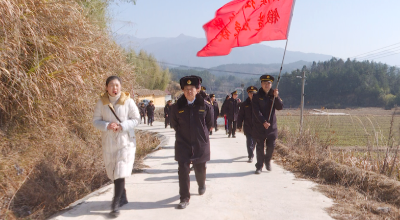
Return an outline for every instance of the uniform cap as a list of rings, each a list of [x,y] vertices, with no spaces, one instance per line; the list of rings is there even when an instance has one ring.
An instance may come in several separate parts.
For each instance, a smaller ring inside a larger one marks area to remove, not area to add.
[[[206,87],[202,86],[201,85],[201,90],[206,91]]]
[[[237,94],[237,91],[236,90],[231,93],[232,95]]]
[[[197,76],[185,76],[180,79],[180,84],[182,91],[184,88],[184,86],[188,85],[192,85],[196,87],[197,88],[198,88],[200,84],[199,79]]]
[[[256,87],[252,86],[249,86],[247,89],[248,94],[250,92],[256,93],[258,91]]]
[[[260,78],[261,82],[264,81],[268,81],[273,82],[274,81],[274,77],[270,75],[262,75]]]
[[[215,94],[210,94],[210,98],[211,98],[215,97]]]

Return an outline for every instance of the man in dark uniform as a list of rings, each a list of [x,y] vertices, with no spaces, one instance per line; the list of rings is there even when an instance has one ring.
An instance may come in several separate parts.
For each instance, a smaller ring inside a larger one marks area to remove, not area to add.
[[[206,176],[206,162],[210,160],[210,149],[209,132],[212,128],[213,124],[213,115],[212,106],[205,101],[202,96],[198,94],[197,90],[200,84],[198,76],[188,76],[180,79],[180,84],[184,94],[178,99],[176,103],[171,106],[171,119],[170,117],[171,127],[176,131],[175,152],[175,160],[178,161],[178,169],[180,202],[177,208],[180,209],[184,209],[189,204],[190,196],[190,179],[189,175],[190,171],[190,165],[192,162],[194,166],[195,176],[199,187],[198,190],[199,195],[204,195],[206,188],[205,182]]]
[[[154,115],[155,107],[152,100],[151,100],[147,106],[146,108],[148,119],[148,125],[151,125],[151,127],[154,120]]]
[[[167,128],[168,124],[169,126],[170,120],[170,112],[172,101],[170,100],[168,100],[165,107],[164,108],[164,112],[165,124],[165,128]]]
[[[232,134],[232,138],[236,138],[235,133],[236,132],[237,120],[238,115],[240,106],[240,102],[237,98],[238,96],[237,91],[235,91],[230,94],[232,94],[232,98],[230,98],[226,104],[224,112],[227,116],[228,122],[228,130],[229,128],[228,138],[230,138]]]
[[[228,131],[228,122],[227,120],[225,110],[226,112],[226,104],[230,98],[229,94],[228,96],[227,94],[226,98],[223,103],[221,107],[221,115],[225,116],[224,117],[225,125],[226,136],[229,132]]]
[[[205,100],[209,102],[210,104],[211,102],[210,96],[206,93],[206,87],[202,86],[201,87],[201,88],[199,92],[202,96],[204,99]],[[202,79],[203,78],[199,77],[200,81],[200,85],[202,83]]]
[[[244,123],[243,128],[245,136],[246,136],[246,140],[248,155],[249,160],[248,161],[250,164],[253,160],[254,154],[254,150],[256,142],[253,140],[252,133],[252,129],[253,125],[252,120],[253,114],[252,107],[252,103],[253,95],[257,92],[257,88],[253,86],[251,86],[247,88],[248,98],[243,102],[241,104],[238,116],[237,125],[237,126],[240,132],[242,127],[243,121]]]
[[[213,122],[215,130],[216,133],[218,130],[217,125],[217,121],[219,114],[219,107],[215,97],[215,94],[210,94],[210,98],[211,104],[213,107],[214,120]],[[212,134],[212,131],[209,133]]]
[[[275,113],[275,110],[283,110],[283,103],[279,96],[278,89],[271,89],[274,77],[268,75],[264,75],[260,77],[261,83],[261,87],[258,92],[258,93],[254,95],[252,100],[253,116],[253,137],[256,141],[256,154],[257,152],[256,174],[261,174],[264,163],[268,171],[271,171],[270,161],[272,157],[275,146],[275,142],[278,133],[277,128],[277,121]],[[265,142],[266,148],[266,153],[265,155],[264,144]],[[269,120],[270,112],[272,108],[271,116]],[[273,109],[272,107],[273,101],[274,102]]]
[[[144,124],[146,124],[146,112],[147,114],[146,109],[146,105],[145,107],[144,103],[141,103],[140,108],[139,106],[140,118],[141,116],[140,123],[141,123],[143,117],[144,121]]]

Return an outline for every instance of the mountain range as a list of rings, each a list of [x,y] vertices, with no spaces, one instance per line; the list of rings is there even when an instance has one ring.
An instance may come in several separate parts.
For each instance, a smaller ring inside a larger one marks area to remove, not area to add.
[[[243,72],[257,74],[278,72],[282,61],[284,49],[271,47],[261,44],[256,44],[245,47],[234,48],[230,54],[226,56],[210,57],[197,57],[196,53],[206,45],[206,39],[191,37],[182,34],[174,38],[159,37],[147,38],[137,38],[131,35],[117,35],[114,40],[125,49],[133,49],[138,53],[141,49],[153,55],[158,61],[166,63],[170,68],[182,66],[185,67],[195,67],[220,70],[219,74],[223,74],[223,71],[230,71]],[[296,69],[301,69],[303,65],[308,65],[313,61],[325,61],[331,59],[333,56],[313,53],[306,53],[287,50],[286,53],[283,71],[290,71]]]

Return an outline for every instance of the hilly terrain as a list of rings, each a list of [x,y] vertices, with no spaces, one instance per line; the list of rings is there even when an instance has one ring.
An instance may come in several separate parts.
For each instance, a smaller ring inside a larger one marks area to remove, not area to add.
[[[234,48],[230,54],[226,56],[214,57],[197,57],[196,53],[206,45],[206,38],[198,38],[187,36],[182,34],[175,38],[164,38],[160,37],[156,38],[148,38],[144,39],[135,37],[130,35],[119,35],[115,37],[116,42],[124,48],[127,49],[132,49],[138,52],[141,50],[145,50],[146,52],[151,54],[159,61],[178,65],[206,68],[218,67],[222,65],[231,64],[281,64],[284,50],[281,48],[275,48],[260,44],[257,44],[245,47],[238,48]],[[288,50],[286,53],[285,63],[292,63],[300,61],[311,62],[326,61],[333,57],[329,55],[297,52]],[[295,68],[301,68],[302,64],[301,66]]]

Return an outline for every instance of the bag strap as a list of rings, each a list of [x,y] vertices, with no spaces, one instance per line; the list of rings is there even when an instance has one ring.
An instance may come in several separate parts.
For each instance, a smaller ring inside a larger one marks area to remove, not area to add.
[[[110,109],[116,118],[120,123],[122,123],[118,116],[117,116],[113,107],[111,103],[109,104],[108,105],[109,109]]]

